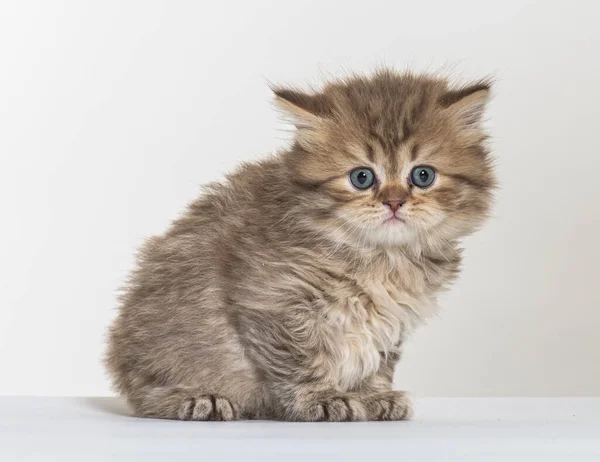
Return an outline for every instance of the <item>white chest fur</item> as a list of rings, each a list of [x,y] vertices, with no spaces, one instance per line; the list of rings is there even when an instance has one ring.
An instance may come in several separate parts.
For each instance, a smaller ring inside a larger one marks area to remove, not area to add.
[[[337,380],[341,390],[351,389],[378,371],[382,356],[396,350],[402,337],[409,332],[433,312],[435,304],[434,300],[424,295],[416,297],[401,293],[389,282],[372,282],[364,286],[365,294],[349,298],[346,306],[337,310],[336,321],[339,331],[335,344]]]

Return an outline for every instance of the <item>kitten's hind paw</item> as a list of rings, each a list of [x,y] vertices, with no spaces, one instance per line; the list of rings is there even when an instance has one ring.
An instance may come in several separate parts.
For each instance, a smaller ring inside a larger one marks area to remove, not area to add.
[[[178,416],[179,420],[214,421],[226,421],[235,420],[237,416],[237,412],[231,402],[225,398],[215,395],[202,395],[194,397],[188,397],[183,400],[179,409]]]
[[[129,401],[133,406],[136,414],[145,417],[182,420],[211,421],[225,421],[241,419],[242,410],[240,406],[221,395],[209,394],[197,389],[180,387],[149,387],[141,389],[138,393],[129,396]]]

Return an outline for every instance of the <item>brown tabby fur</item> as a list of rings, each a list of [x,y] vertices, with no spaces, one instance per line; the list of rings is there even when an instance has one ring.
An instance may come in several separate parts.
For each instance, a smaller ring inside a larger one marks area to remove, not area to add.
[[[445,79],[381,71],[370,77],[354,77],[330,83],[317,93],[310,94],[287,88],[274,88],[278,104],[293,120],[298,130],[293,147],[261,162],[245,164],[220,184],[212,184],[163,235],[149,240],[141,250],[137,266],[123,294],[120,312],[111,329],[106,363],[119,392],[126,396],[138,415],[170,419],[223,420],[254,418],[308,421],[398,420],[410,417],[411,404],[404,392],[392,390],[393,373],[406,335],[435,309],[435,297],[457,277],[460,261],[459,239],[475,230],[485,219],[495,182],[480,121],[491,85],[484,81],[452,90]],[[434,184],[425,190],[413,186],[407,181],[412,166],[427,165],[438,171]],[[377,176],[375,187],[365,190],[354,189],[347,176],[352,169],[369,166]],[[383,223],[389,199],[403,203],[400,212],[404,222]]]

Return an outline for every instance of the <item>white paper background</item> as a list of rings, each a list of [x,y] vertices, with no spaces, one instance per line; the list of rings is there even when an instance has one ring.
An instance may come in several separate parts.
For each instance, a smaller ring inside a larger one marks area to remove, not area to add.
[[[274,1],[205,2],[193,1],[65,1],[39,2],[14,0],[0,3],[0,394],[99,395],[110,393],[100,361],[106,327],[115,313],[115,291],[131,266],[133,251],[148,235],[160,232],[198,192],[198,185],[219,177],[238,163],[277,150],[290,138],[285,126],[278,122],[267,83],[316,83],[347,70],[363,72],[383,63],[420,70],[446,70],[468,79],[491,73],[499,78],[489,114],[501,185],[494,218],[484,230],[468,240],[464,274],[452,292],[442,299],[443,314],[413,337],[397,375],[398,385],[420,395],[600,395],[600,300],[599,289],[600,185],[597,180],[600,163],[600,58],[600,7],[597,2],[517,1],[490,2]]]

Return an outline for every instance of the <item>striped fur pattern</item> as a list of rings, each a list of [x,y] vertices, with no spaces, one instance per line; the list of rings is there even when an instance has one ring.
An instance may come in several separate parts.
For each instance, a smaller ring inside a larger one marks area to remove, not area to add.
[[[407,335],[436,309],[436,298],[457,276],[461,259],[459,240],[482,225],[490,206],[495,181],[480,122],[489,94],[490,84],[486,80],[457,88],[436,77],[380,71],[373,75],[333,81],[314,93],[290,88],[274,88],[276,103],[297,127],[294,146],[265,160],[242,165],[223,182],[211,184],[161,236],[151,238],[140,251],[137,266],[122,294],[120,311],[110,330],[106,363],[117,390],[128,399],[137,415],[157,418],[195,420],[273,419],[299,421],[401,420],[411,416],[411,405],[406,393],[392,389],[393,373]],[[410,181],[411,168],[426,165],[438,172],[432,186],[417,189]],[[358,167],[369,167],[377,178],[372,188],[356,189],[349,179],[349,172]],[[403,205],[390,220],[390,199]]]

